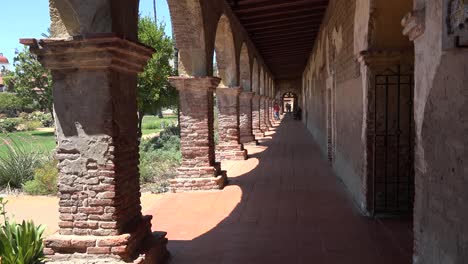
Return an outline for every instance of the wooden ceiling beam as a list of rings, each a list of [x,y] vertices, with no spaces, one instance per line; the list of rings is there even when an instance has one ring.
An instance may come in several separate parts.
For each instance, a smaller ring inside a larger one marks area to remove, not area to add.
[[[301,8],[309,6],[312,6],[318,9],[328,6],[328,1],[308,0],[295,0],[281,1],[277,1],[271,0],[273,1],[269,1],[269,4],[261,3],[252,4],[248,5],[241,5],[237,4],[237,7],[233,9],[235,13],[239,15],[242,14],[257,12],[268,12],[274,10],[282,9]]]

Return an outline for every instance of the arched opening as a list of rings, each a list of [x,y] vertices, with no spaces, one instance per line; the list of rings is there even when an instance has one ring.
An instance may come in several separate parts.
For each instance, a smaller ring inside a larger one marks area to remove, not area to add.
[[[281,100],[282,111],[286,113],[290,113],[294,112],[297,108],[298,107],[297,103],[298,104],[297,100],[298,98],[296,94],[291,92],[287,92],[283,94]]]
[[[244,91],[252,91],[251,79],[251,67],[249,54],[247,46],[244,42],[241,49],[241,50],[239,62],[240,82],[241,86],[242,86]]]
[[[216,32],[215,43],[215,57],[218,75],[221,79],[220,86],[229,87],[233,87],[238,85],[237,78],[237,64],[235,48],[233,35],[229,19],[224,15],[222,15],[218,23]]]
[[[207,61],[203,17],[199,0],[167,0],[169,7],[172,23],[173,37],[175,45],[178,50],[178,71],[180,76],[207,76]],[[190,23],[187,23],[187,18],[190,18]]]
[[[259,89],[259,67],[256,58],[254,58],[254,60],[252,70],[252,91],[258,94],[259,94],[260,90]]]
[[[214,57],[217,73],[221,80],[216,91],[217,119],[215,116],[215,124],[217,127],[217,134],[216,159],[219,161],[232,160],[243,160],[247,158],[247,153],[240,141],[240,102],[239,98],[241,91],[238,80],[238,68],[236,52],[231,24],[227,16],[223,14],[220,18],[217,25],[216,34],[214,44]]]

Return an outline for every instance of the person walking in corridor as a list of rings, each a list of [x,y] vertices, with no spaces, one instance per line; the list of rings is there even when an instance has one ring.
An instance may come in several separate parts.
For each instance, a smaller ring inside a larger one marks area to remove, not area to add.
[[[274,105],[274,114],[275,120],[279,120],[280,119],[279,116],[279,110],[280,112],[279,106],[276,102]]]

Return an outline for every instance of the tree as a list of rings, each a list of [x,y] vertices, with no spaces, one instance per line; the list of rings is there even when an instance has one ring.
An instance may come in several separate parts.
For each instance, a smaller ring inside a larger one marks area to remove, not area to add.
[[[140,138],[142,134],[142,121],[145,114],[158,112],[164,107],[172,107],[177,105],[177,91],[168,83],[168,77],[175,74],[170,62],[173,57],[173,41],[164,32],[164,23],[156,24],[154,20],[149,17],[140,17],[139,22],[138,36],[140,42],[156,50],[143,71],[138,78],[138,134]]]
[[[8,72],[4,77],[8,90],[17,93],[17,95],[28,103],[36,103],[41,110],[46,110],[52,113],[53,109],[52,86],[52,78],[49,70],[45,69],[40,63],[35,55],[30,52],[28,47],[24,47],[23,51],[19,52],[17,50],[13,63],[15,67],[14,71]]]
[[[24,101],[15,94],[13,93],[3,92],[1,93],[0,94],[0,113],[9,115],[10,116],[14,116],[19,112],[25,109],[26,108],[25,103]]]

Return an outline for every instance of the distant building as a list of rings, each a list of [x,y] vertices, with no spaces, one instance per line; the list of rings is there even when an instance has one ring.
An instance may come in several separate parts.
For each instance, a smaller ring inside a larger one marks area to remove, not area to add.
[[[10,65],[8,60],[4,55],[3,57],[3,53],[0,53],[0,72],[4,71],[5,70],[9,70]]]
[[[3,53],[0,53],[0,92],[2,92],[6,91],[6,87],[3,79],[2,72],[6,70],[9,70],[9,62],[7,58],[3,56]]]

